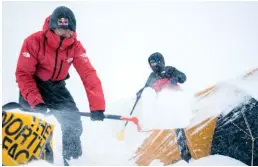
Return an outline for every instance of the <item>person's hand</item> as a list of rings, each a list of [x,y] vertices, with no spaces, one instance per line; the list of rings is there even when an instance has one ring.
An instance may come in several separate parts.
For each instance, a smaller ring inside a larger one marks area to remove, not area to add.
[[[178,78],[174,77],[172,77],[170,81],[171,84],[173,85],[177,85],[178,81]]]
[[[90,117],[92,121],[103,121],[105,117],[104,112],[104,110],[97,110],[95,111],[91,111],[91,113]]]
[[[174,76],[174,72],[175,68],[170,66],[166,66],[166,68],[165,66],[163,70],[160,74],[160,76],[163,78],[170,78]]]

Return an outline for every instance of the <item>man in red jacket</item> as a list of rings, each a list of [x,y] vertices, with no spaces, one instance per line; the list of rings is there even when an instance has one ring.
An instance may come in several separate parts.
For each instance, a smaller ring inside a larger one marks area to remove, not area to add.
[[[82,81],[88,98],[90,111],[91,111],[91,120],[96,121],[94,120],[104,121],[105,101],[101,82],[97,75],[96,71],[86,55],[86,51],[80,42],[76,39],[76,20],[74,14],[68,7],[60,6],[53,11],[52,15],[46,19],[42,30],[31,35],[25,39],[20,53],[15,74],[20,92],[19,102],[25,110],[33,112],[47,113],[49,111],[55,116],[61,125],[62,135],[63,155],[65,159],[78,158],[82,153],[80,137],[83,131],[82,124],[78,109],[73,98],[65,86],[65,80],[69,78],[68,71],[72,63],[79,74]]]

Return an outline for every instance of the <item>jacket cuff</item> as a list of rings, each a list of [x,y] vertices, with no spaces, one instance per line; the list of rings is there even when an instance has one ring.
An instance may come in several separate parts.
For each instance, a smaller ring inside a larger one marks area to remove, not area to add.
[[[91,110],[91,112],[105,112],[105,110]]]
[[[37,105],[41,103],[44,103],[43,98],[42,100],[41,96],[37,96],[36,94],[36,96],[32,94],[30,94],[27,96],[27,100],[30,106],[33,108]]]

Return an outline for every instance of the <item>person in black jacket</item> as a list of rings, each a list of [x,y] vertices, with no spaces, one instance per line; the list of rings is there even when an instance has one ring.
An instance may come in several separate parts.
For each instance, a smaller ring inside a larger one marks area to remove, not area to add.
[[[165,66],[165,62],[164,58],[162,54],[158,52],[154,52],[156,53],[151,54],[148,59],[148,62],[152,70],[152,71],[148,78],[147,82],[146,82],[144,87],[137,92],[137,98],[138,100],[141,96],[143,90],[147,87],[151,87],[153,88],[158,92],[161,90],[156,87],[158,87],[162,89],[162,86],[169,83],[172,86],[176,86],[178,83],[183,84],[186,80],[186,76],[185,74],[174,67],[172,66]]]

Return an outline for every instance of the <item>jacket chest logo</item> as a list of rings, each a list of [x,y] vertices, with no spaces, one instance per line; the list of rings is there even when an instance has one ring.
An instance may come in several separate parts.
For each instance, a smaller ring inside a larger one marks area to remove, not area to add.
[[[86,53],[82,53],[80,56],[84,57],[82,58],[87,58],[87,54]]]
[[[73,58],[68,58],[66,61],[69,63],[71,63],[73,60]]]
[[[25,57],[29,58],[30,56],[31,55],[27,52],[23,52],[22,55]]]

